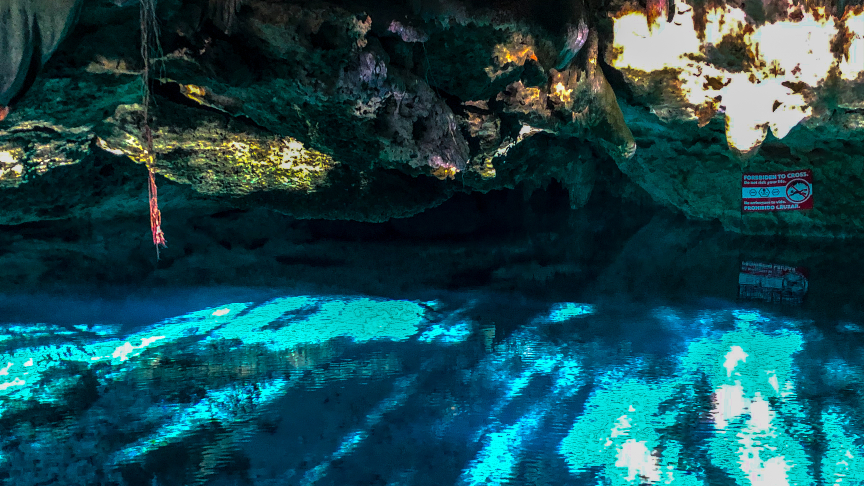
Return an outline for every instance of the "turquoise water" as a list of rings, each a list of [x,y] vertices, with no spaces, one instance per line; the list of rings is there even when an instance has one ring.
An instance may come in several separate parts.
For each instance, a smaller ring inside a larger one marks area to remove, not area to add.
[[[305,485],[585,484],[758,485],[864,484],[862,322],[820,319],[788,306],[707,300],[674,304],[629,303],[613,297],[589,302],[546,302],[509,294],[472,292],[413,295],[401,299],[356,295],[283,294],[275,290],[192,289],[168,307],[164,296],[90,300],[40,296],[5,314],[18,322],[0,324],[0,474],[8,484],[108,484],[149,485],[222,484]]]

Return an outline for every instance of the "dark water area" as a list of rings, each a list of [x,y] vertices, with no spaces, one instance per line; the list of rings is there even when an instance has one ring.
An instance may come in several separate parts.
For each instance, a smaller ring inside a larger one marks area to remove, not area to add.
[[[0,478],[8,485],[642,485],[793,485],[864,484],[864,352],[864,258],[861,242],[741,236],[657,210],[640,211],[595,202],[579,211],[559,210],[549,194],[495,206],[462,197],[462,203],[384,225],[291,221],[253,211],[198,218],[169,232],[176,247],[197,237],[180,255],[166,251],[160,264],[124,257],[128,248],[92,261],[74,257],[70,242],[60,251],[49,244],[57,228],[33,228],[14,238],[0,232],[0,248],[46,273],[30,284],[13,263],[5,266],[0,303]],[[82,248],[121,248],[127,237],[80,232]]]

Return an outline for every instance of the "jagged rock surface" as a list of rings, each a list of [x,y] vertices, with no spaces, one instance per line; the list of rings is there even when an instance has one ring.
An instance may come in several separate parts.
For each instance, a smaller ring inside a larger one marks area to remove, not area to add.
[[[165,189],[164,207],[265,207],[298,217],[379,221],[413,215],[440,204],[455,193],[517,187],[542,187],[555,178],[569,190],[573,208],[584,206],[598,182],[623,197],[660,203],[696,219],[719,220],[726,229],[747,233],[850,237],[864,233],[861,136],[864,129],[864,68],[857,67],[864,44],[864,14],[858,6],[839,8],[773,5],[764,8],[676,3],[673,23],[657,17],[649,27],[644,9],[630,2],[586,3],[591,32],[583,49],[563,72],[552,68],[565,38],[538,13],[539,2],[497,2],[491,7],[467,2],[430,1],[401,3],[244,1],[212,18],[212,1],[173,0],[160,3],[162,57],[157,67],[155,121],[156,168],[163,187],[188,186],[192,191]],[[144,186],[134,164],[142,163],[138,9],[87,1],[79,24],[0,127],[0,197],[5,201],[0,223],[11,224],[77,216],[130,217],[143,209]],[[815,210],[741,215],[741,173],[809,168],[814,170]],[[809,34],[818,53],[801,57],[797,66],[772,54],[774,25]]]

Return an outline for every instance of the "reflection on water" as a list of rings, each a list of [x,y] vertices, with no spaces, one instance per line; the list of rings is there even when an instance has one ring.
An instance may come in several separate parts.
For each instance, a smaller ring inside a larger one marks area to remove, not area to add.
[[[769,310],[712,304],[708,307],[630,306],[601,303],[545,303],[479,294],[394,301],[363,296],[291,295],[244,302],[223,301],[146,326],[121,326],[108,322],[71,324],[4,323],[0,340],[0,474],[10,484],[111,484],[120,485],[248,484],[276,485],[587,484],[763,485],[864,484],[861,323],[791,318]]]

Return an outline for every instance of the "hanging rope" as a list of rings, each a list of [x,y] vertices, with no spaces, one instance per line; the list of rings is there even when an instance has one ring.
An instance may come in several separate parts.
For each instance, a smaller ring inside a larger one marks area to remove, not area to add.
[[[150,79],[151,57],[151,46],[158,42],[158,27],[155,10],[156,0],[141,0],[140,6],[141,50],[144,66],[142,73],[143,91],[143,119],[142,132],[146,153],[145,163],[148,170],[149,181],[148,186],[150,224],[153,241],[156,250],[158,262],[160,247],[167,248],[167,242],[161,227],[161,213],[158,207],[157,191],[154,168],[155,162],[155,154],[152,133],[149,123],[149,107],[151,102]]]

